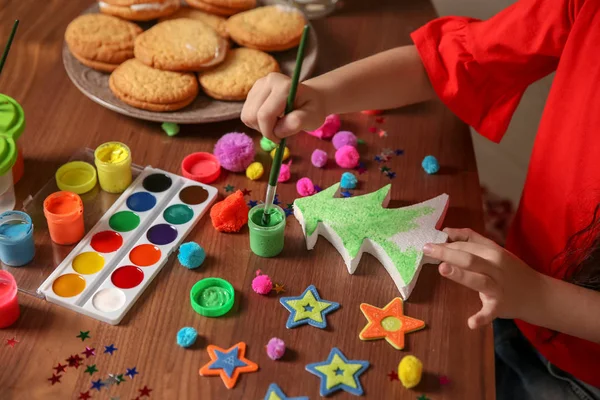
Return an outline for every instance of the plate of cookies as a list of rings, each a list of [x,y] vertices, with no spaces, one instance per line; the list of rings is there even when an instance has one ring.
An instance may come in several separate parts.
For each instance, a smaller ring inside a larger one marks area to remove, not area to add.
[[[272,72],[281,72],[290,76],[294,69],[297,47],[307,20],[302,12],[286,3],[251,0],[186,0],[185,4],[177,0],[102,0],[90,7],[70,23],[66,30],[63,51],[63,62],[68,76],[78,89],[95,102],[118,113],[144,120],[185,124],[216,122],[238,118],[249,90],[256,81]],[[317,36],[312,28],[306,47],[300,80],[304,80],[312,73],[316,65],[318,50]]]

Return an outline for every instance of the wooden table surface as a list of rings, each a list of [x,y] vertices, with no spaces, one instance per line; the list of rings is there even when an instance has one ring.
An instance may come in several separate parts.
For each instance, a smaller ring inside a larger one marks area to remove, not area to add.
[[[365,343],[357,338],[366,321],[358,307],[363,302],[382,307],[399,293],[383,267],[372,256],[365,256],[355,275],[349,275],[339,254],[321,237],[314,251],[307,252],[299,224],[293,217],[288,218],[284,253],[275,259],[261,259],[249,251],[247,228],[239,234],[217,234],[206,216],[187,239],[199,242],[210,256],[198,271],[185,270],[173,256],[118,327],[110,325],[20,293],[21,317],[13,327],[0,331],[0,399],[76,399],[90,388],[91,379],[106,379],[109,373],[119,374],[135,366],[140,375],[100,392],[91,390],[92,399],[134,399],[146,384],[153,399],[262,399],[270,383],[277,382],[288,396],[319,398],[319,379],[303,369],[309,363],[325,360],[333,346],[338,346],[348,358],[369,360],[371,365],[361,378],[367,399],[414,399],[423,394],[432,399],[494,399],[493,347],[491,329],[469,331],[465,320],[480,307],[477,294],[441,278],[434,267],[426,265],[405,308],[406,315],[426,321],[427,329],[408,335],[405,351],[396,350],[383,340]],[[16,17],[22,21],[0,81],[0,91],[14,97],[26,109],[27,127],[21,142],[25,156],[26,175],[16,188],[19,204],[29,195],[37,192],[54,174],[55,170],[80,148],[96,146],[111,139],[126,142],[132,150],[134,162],[177,172],[183,156],[194,151],[211,151],[217,138],[228,131],[248,131],[239,121],[183,127],[180,135],[169,139],[157,124],[134,120],[104,109],[83,96],[69,81],[60,62],[65,27],[90,2],[55,0],[8,0],[0,10],[0,37],[3,44]],[[376,123],[370,118],[360,114],[343,116],[343,125],[367,142],[360,149],[367,166],[356,194],[370,192],[390,182],[372,159],[385,148],[405,150],[404,156],[393,157],[387,165],[395,172],[390,208],[419,202],[448,192],[451,204],[444,225],[482,230],[482,205],[472,145],[467,127],[437,101],[386,113],[382,126],[390,135],[381,138],[367,129]],[[436,16],[427,0],[366,2],[346,1],[343,9],[327,19],[313,22],[320,39],[319,73],[385,49],[410,43],[409,33]],[[329,315],[327,330],[305,326],[287,331],[285,324],[288,314],[275,296],[262,297],[252,292],[251,282],[258,268],[286,287],[286,295],[297,295],[313,283],[323,298],[341,303],[341,309]],[[248,343],[247,357],[260,365],[260,372],[242,375],[235,389],[227,391],[219,377],[200,377],[197,370],[209,360],[206,350],[207,343],[227,348],[241,341]],[[189,290],[195,282],[210,275],[227,279],[237,289],[234,309],[224,318],[210,319],[197,315],[189,305]],[[338,181],[342,170],[333,167],[320,171],[310,165],[310,153],[318,146],[332,153],[332,145],[302,133],[288,142],[294,158],[293,179],[308,175],[323,188]],[[405,390],[398,381],[389,381],[387,376],[407,353],[421,358],[426,372],[419,388]],[[80,369],[68,368],[55,386],[48,381],[56,364],[83,350],[86,345],[100,350],[84,364],[96,364],[99,371],[91,377]],[[264,193],[267,181],[251,182],[242,175],[223,174],[214,184],[223,196],[225,184],[253,190],[248,199],[258,200]],[[193,349],[178,348],[174,336],[183,326],[194,326],[201,336]],[[289,348],[284,361],[270,361],[263,347],[274,336],[282,338]],[[423,156],[435,154],[443,168],[436,176],[427,176],[419,166]],[[297,196],[293,182],[279,185],[280,198],[289,203]],[[103,346],[113,344],[119,349],[112,355],[102,354]],[[81,331],[90,331],[91,339],[81,342],[76,336]],[[12,348],[4,344],[5,340],[15,336],[19,342]],[[452,381],[442,387],[438,379],[444,374]],[[338,393],[334,398],[353,398],[348,393]]]

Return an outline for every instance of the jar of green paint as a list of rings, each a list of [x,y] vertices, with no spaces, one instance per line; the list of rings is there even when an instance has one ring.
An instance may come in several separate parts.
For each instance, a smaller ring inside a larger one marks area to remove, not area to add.
[[[248,225],[249,229],[250,245],[252,252],[261,257],[274,257],[280,254],[283,249],[284,243],[284,233],[286,222],[286,218],[284,210],[275,204],[269,209],[269,223],[264,226],[262,221],[264,210],[264,204],[260,204],[252,208],[249,212]]]

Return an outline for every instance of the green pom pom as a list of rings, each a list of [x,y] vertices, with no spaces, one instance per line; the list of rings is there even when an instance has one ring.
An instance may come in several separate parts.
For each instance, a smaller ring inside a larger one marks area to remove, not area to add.
[[[163,122],[161,126],[163,130],[168,136],[172,137],[176,135],[180,132],[180,128],[178,124],[169,122]]]
[[[260,145],[261,149],[267,152],[270,152],[277,147],[277,144],[265,137],[263,137],[260,141]]]

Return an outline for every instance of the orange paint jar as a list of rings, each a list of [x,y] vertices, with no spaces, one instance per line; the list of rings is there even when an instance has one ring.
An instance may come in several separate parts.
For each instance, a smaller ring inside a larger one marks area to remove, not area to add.
[[[60,191],[49,195],[44,201],[44,214],[46,218],[51,239],[54,243],[62,245],[69,245],[74,244],[83,238],[84,234],[83,205],[81,198],[75,193]]]

